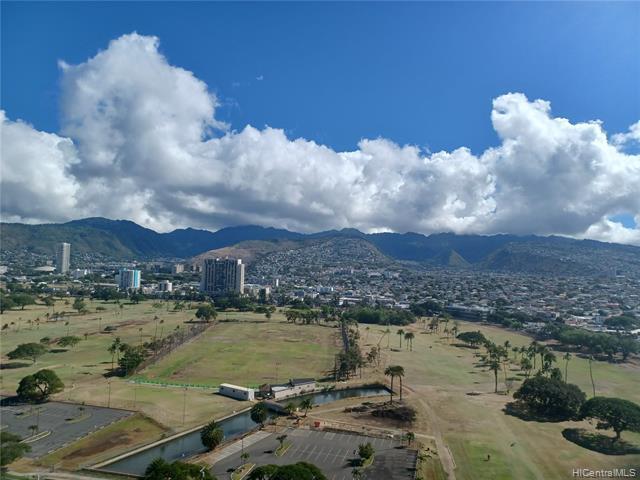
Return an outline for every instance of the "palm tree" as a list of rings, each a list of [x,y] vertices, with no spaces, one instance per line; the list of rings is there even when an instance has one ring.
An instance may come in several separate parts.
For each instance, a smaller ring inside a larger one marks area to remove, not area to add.
[[[114,358],[117,353],[118,355],[118,359],[121,346],[123,345],[120,339],[120,337],[116,337],[110,346],[109,345],[108,351],[112,356],[112,371],[114,368]]]
[[[451,330],[452,336],[454,338],[456,338],[459,331],[459,325],[457,321],[453,323],[455,324],[454,325]]]
[[[405,372],[404,373],[404,368],[401,366],[395,366],[396,374],[397,377],[399,377],[400,383],[400,401],[402,401],[403,387],[403,379]]]
[[[415,439],[415,434],[412,432],[410,431],[406,433],[405,437],[409,446],[411,446],[411,444]]]
[[[161,319],[159,322],[161,326],[160,339],[161,342],[163,338],[164,321],[164,319]]]
[[[527,354],[533,361],[533,368],[535,371],[536,367],[536,357],[538,349],[538,343],[537,341],[533,341],[529,346],[527,349]]]
[[[276,439],[279,443],[279,448],[282,448],[285,440],[286,440],[287,436],[288,435],[284,434],[277,437],[276,438]]]
[[[563,358],[565,361],[565,383],[567,383],[568,375],[568,364],[572,357],[571,353],[567,351],[563,357]]]
[[[309,398],[305,398],[307,399],[302,400],[299,406],[299,408],[303,409],[304,411],[304,417],[307,417],[307,412],[312,409],[313,405],[312,400]]]
[[[395,377],[399,377],[400,381],[400,400],[402,400],[402,378],[404,375],[404,367],[395,365],[397,366],[388,366],[385,370],[385,375],[391,377],[390,401],[391,405],[393,402],[393,386]]]
[[[394,381],[396,374],[395,369],[391,366],[386,367],[386,368],[384,372],[385,376],[390,376],[391,378],[390,399],[390,404],[394,403],[393,402],[393,393],[394,395],[393,387]]]
[[[592,385],[593,392],[593,396],[594,398],[596,394],[595,391],[595,384],[593,376],[592,365],[594,359],[593,355],[590,355],[588,360],[589,362],[589,369],[590,377]]]
[[[413,340],[415,337],[414,333],[412,332],[408,332],[404,335],[406,342],[407,340],[407,347],[408,347],[411,352],[412,350],[412,346]]]
[[[158,323],[159,317],[156,315],[155,314],[153,321],[154,319],[155,325],[154,335],[153,337],[154,343],[157,337],[158,325]]]
[[[525,371],[526,378],[528,378],[533,367],[533,365],[531,361],[528,357],[526,357],[520,360],[521,369]]]
[[[243,452],[240,457],[242,462],[242,464],[246,463],[250,455],[248,452]]]
[[[494,393],[497,393],[498,376],[498,372],[500,368],[500,363],[498,359],[496,358],[491,358],[488,364],[489,368],[489,369],[493,371],[494,373],[495,382],[495,386]]]
[[[403,329],[399,329],[397,332],[398,337],[399,335],[400,345],[399,347],[401,350],[402,346],[402,340],[404,333],[405,333]]]
[[[296,407],[294,403],[290,401],[285,406],[285,410],[289,416],[292,416],[296,409]]]

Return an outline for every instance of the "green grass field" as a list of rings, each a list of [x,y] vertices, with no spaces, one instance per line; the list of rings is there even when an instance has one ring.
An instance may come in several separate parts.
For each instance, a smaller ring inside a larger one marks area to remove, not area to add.
[[[120,306],[113,303],[87,302],[89,313],[83,315],[71,314],[61,322],[46,322],[46,313],[72,310],[71,305],[59,300],[52,309],[42,305],[29,306],[23,310],[8,311],[0,316],[0,323],[10,325],[2,334],[2,369],[0,373],[0,391],[5,395],[13,395],[20,379],[42,368],[53,369],[65,384],[65,390],[54,399],[137,410],[174,430],[180,430],[231,413],[244,407],[243,403],[213,394],[211,389],[189,388],[187,392],[179,386],[161,386],[149,384],[137,384],[127,379],[114,377],[110,380],[103,375],[110,371],[112,358],[107,349],[116,336],[124,342],[136,345],[172,331],[194,317],[195,309],[173,312],[173,301],[154,308],[152,301]],[[318,377],[333,365],[333,356],[339,349],[337,330],[329,327],[293,325],[285,323],[282,313],[275,313],[267,324],[265,316],[253,313],[225,312],[219,314],[220,323],[198,338],[182,346],[140,375],[163,383],[214,385],[224,382],[255,384],[274,381],[277,366],[279,380],[304,376]],[[38,342],[44,337],[52,339],[49,352],[39,358],[35,364],[28,360],[7,361],[6,354],[21,343]],[[72,349],[60,349],[54,342],[66,334],[79,336],[83,340]],[[101,333],[107,325],[118,327],[114,333]],[[33,321],[40,317],[39,326]]]
[[[141,372],[141,377],[153,381],[172,383],[195,383],[205,385],[218,385],[223,382],[254,386],[299,377],[324,377],[333,366],[335,353],[339,351],[338,329],[324,326],[310,325],[295,325],[282,321],[277,315],[268,322],[262,321],[221,322],[193,341],[183,346]]]
[[[407,399],[420,410],[420,400],[427,402],[434,415],[421,411],[415,430],[429,435],[440,434],[452,452],[456,465],[455,474],[457,479],[572,479],[572,468],[620,468],[640,465],[640,455],[607,456],[584,449],[564,439],[561,434],[563,428],[590,425],[573,422],[549,423],[527,422],[503,413],[504,404],[512,400],[511,395],[495,394],[493,373],[475,365],[477,361],[474,350],[453,345],[439,334],[425,334],[417,323],[412,329],[416,334],[413,351],[384,351],[386,364],[400,364],[406,369],[405,384],[412,389]],[[597,395],[618,396],[640,403],[640,368],[636,365],[616,365],[596,361],[593,366]],[[508,339],[515,346],[528,344],[532,340],[526,336],[489,326],[460,322],[460,331],[481,330],[489,339],[501,343]],[[578,384],[589,397],[591,390],[587,360],[574,357],[569,364],[569,381]],[[362,337],[367,339],[368,348],[377,343],[383,331],[374,326],[366,334],[361,327]],[[640,445],[640,435],[625,431],[623,437]],[[392,333],[391,348],[398,349],[398,336]],[[521,372],[514,366],[509,375],[516,376]],[[500,375],[499,389],[505,389]],[[386,338],[380,344],[386,347]],[[468,395],[471,391],[480,395]],[[564,372],[564,363],[559,363]]]
[[[2,342],[3,368],[0,375],[0,391],[4,394],[13,394],[20,379],[42,368],[54,369],[68,388],[90,379],[99,378],[110,370],[112,358],[107,349],[115,337],[120,337],[123,342],[136,345],[149,340],[156,334],[157,323],[157,335],[165,335],[178,326],[182,327],[185,321],[193,317],[193,311],[168,312],[166,307],[173,307],[171,302],[160,308],[154,308],[151,302],[145,302],[138,305],[126,304],[121,308],[115,303],[88,302],[89,313],[84,315],[71,314],[60,322],[47,322],[45,315],[57,311],[71,311],[72,307],[59,300],[54,308],[48,308],[43,305],[30,306],[22,310],[7,311],[0,316],[0,323],[10,325],[8,329],[2,331]],[[50,352],[39,358],[35,364],[28,360],[8,361],[5,356],[19,344],[39,341],[48,336],[52,341],[48,348]],[[55,345],[56,339],[66,335],[73,335],[82,338],[81,342],[73,348],[63,349]],[[112,333],[104,333],[105,326],[114,326],[118,329]],[[40,318],[40,324],[28,323],[36,318]],[[107,309],[103,311],[96,311],[97,307]],[[153,320],[157,315],[158,321]]]

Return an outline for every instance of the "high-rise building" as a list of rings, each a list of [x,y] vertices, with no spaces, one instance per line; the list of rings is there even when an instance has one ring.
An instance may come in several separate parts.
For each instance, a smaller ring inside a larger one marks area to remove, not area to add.
[[[70,268],[70,250],[71,244],[65,242],[57,244],[56,249],[56,267],[59,273],[64,274],[68,273]]]
[[[120,290],[136,290],[140,288],[141,272],[140,270],[132,269],[120,269],[116,277],[117,284]]]
[[[179,264],[174,264],[172,267],[172,274],[180,274],[184,272],[184,264],[183,264],[177,263]]]
[[[211,295],[240,294],[244,293],[244,266],[241,259],[216,258],[214,259],[205,259],[202,270],[202,275],[200,288],[202,292]]]
[[[166,280],[162,280],[158,282],[157,292],[172,292],[173,288],[173,285],[171,281]]]

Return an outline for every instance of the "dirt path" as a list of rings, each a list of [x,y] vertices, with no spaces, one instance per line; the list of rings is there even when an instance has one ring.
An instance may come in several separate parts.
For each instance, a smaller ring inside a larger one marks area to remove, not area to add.
[[[456,466],[451,451],[445,443],[439,425],[441,421],[427,401],[423,400],[423,395],[410,386],[405,384],[404,387],[405,388],[418,397],[418,402],[426,414],[429,422],[436,445],[441,464],[449,480],[456,480],[455,470]]]

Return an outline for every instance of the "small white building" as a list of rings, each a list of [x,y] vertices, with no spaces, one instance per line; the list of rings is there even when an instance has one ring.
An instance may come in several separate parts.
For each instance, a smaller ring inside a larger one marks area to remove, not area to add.
[[[244,400],[253,401],[255,397],[254,396],[254,389],[235,385],[223,383],[219,388],[219,394],[240,400]]]
[[[300,379],[291,379],[288,383],[280,385],[271,385],[271,393],[274,399],[276,400],[293,396],[296,396],[315,391],[316,387],[315,379],[309,378],[304,378]]]

